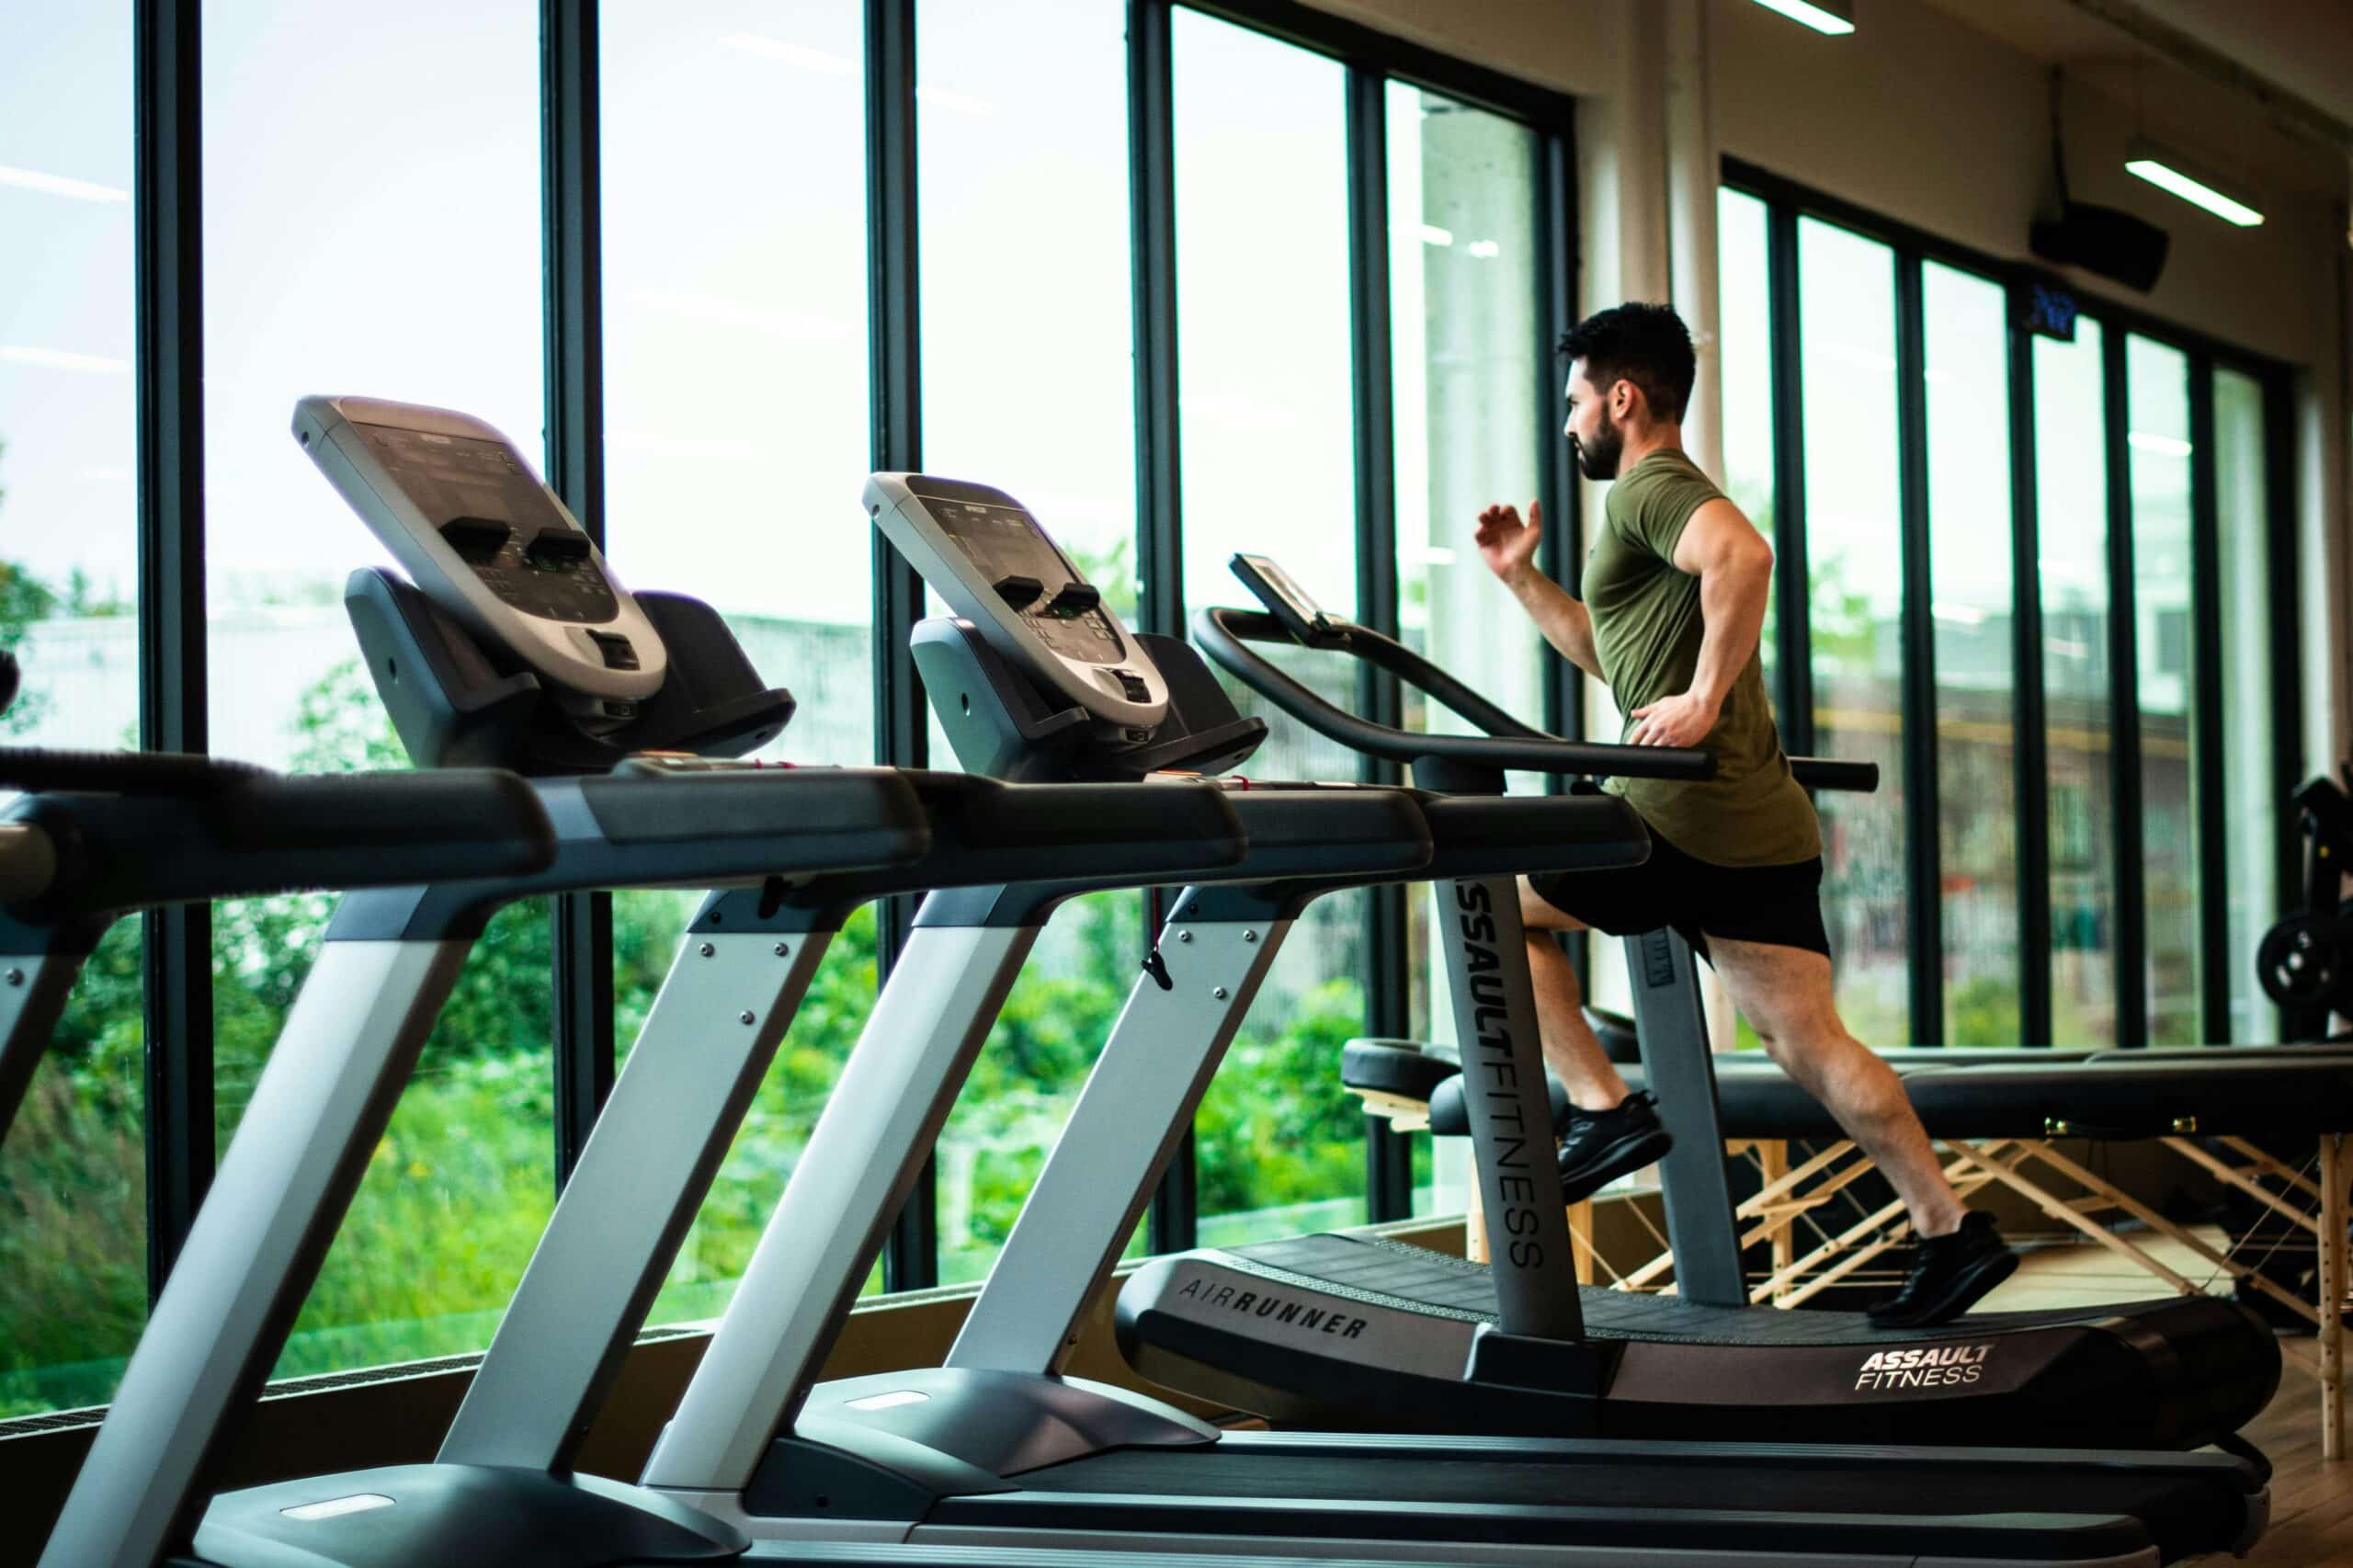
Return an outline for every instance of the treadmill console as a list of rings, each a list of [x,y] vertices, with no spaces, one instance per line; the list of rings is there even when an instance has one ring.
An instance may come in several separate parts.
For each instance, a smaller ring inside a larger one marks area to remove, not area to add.
[[[1170,692],[1150,656],[1021,503],[1004,492],[980,484],[915,473],[886,472],[870,475],[862,498],[877,527],[960,617],[973,623],[988,644],[1017,669],[1098,720],[1125,730],[1151,733],[1166,718]]]
[[[323,473],[384,542],[421,590],[489,647],[506,649],[545,678],[575,720],[589,728],[624,724],[663,687],[667,657],[661,639],[628,591],[612,577],[590,538],[509,441],[494,426],[455,411],[357,397],[309,396],[297,403],[292,430]]]
[[[1299,642],[1313,647],[1332,646],[1345,640],[1347,623],[1335,619],[1320,608],[1276,561],[1265,554],[1239,552],[1231,558],[1230,568]]]

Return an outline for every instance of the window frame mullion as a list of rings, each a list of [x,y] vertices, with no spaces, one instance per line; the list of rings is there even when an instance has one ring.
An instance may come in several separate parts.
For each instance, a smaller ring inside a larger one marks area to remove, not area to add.
[[[165,0],[138,0],[134,12],[133,66],[136,130],[133,190],[140,745],[146,750],[209,751],[205,464],[201,8]],[[210,960],[213,914],[209,904],[180,904],[143,914],[142,951],[147,1278],[152,1305],[180,1254],[216,1166],[216,1070]]]
[[[1929,1048],[1945,1044],[1940,789],[1933,590],[1923,259],[1915,250],[1894,250],[1902,578],[1901,621],[1903,657],[1901,689],[1907,879],[1908,971],[1912,1041]]]
[[[864,8],[865,146],[867,180],[870,464],[877,471],[915,472],[922,468],[915,0],[866,0]],[[874,701],[876,761],[886,766],[921,767],[926,761],[928,736],[922,687],[908,640],[925,608],[923,579],[877,531],[871,535]],[[893,1225],[881,1258],[886,1292],[926,1289],[938,1283],[937,1161],[929,1155]],[[916,900],[901,894],[877,905],[878,980],[886,980],[907,943]]]
[[[600,6],[542,0],[540,10],[542,241],[545,258],[543,332],[546,463],[551,484],[600,549],[606,539],[603,434],[599,28]],[[559,1192],[573,1173],[615,1080],[618,1062],[613,978],[613,896],[608,891],[561,893],[550,899],[552,1017],[554,1182]]]
[[[2222,724],[2223,687],[2218,453],[2214,389],[2215,367],[2211,356],[2193,350],[2188,355],[2191,457],[2190,496],[2193,679],[2191,731],[2199,892],[2201,1040],[2225,1042],[2231,1038],[2228,822]]]
[[[2126,353],[2130,331],[2111,324],[2103,328],[2103,399],[2108,526],[2110,791],[2115,869],[2111,952],[2115,971],[2115,1044],[2130,1049],[2148,1045],[2145,846],[2140,723],[2134,518],[2131,484],[2130,392]]]
[[[2052,1045],[2052,1003],[2048,746],[2037,458],[2038,432],[2032,335],[2022,324],[2020,286],[2008,286],[2007,370],[2012,528],[2013,619],[2013,722],[2016,866],[2018,872],[2021,1045]]]

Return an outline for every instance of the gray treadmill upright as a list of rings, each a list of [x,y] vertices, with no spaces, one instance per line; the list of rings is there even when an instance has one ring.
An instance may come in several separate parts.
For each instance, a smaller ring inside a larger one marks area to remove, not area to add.
[[[215,1564],[416,1562],[468,1554],[537,1565],[702,1561],[733,1554],[733,1534],[639,1490],[571,1473],[578,1444],[634,1336],[831,938],[861,902],[921,888],[997,881],[1077,848],[1107,877],[1172,875],[1228,860],[1239,850],[1235,813],[1215,794],[1195,790],[1147,802],[1099,785],[1009,786],[992,779],[918,770],[768,769],[721,761],[631,758],[621,771],[684,786],[665,821],[638,812],[664,881],[708,869],[688,840],[745,835],[731,873],[745,880],[706,899],[435,1462],[258,1485],[215,1498],[195,1532],[196,1551]],[[351,605],[370,666],[420,761],[493,747],[546,769],[620,755],[631,740],[690,741],[710,730],[746,745],[775,733],[790,699],[765,689],[710,612],[669,596],[622,594],[594,551],[565,540],[574,526],[497,434],[460,414],[360,400],[311,400],[298,424],[314,452],[392,455],[369,472],[340,475],[357,507],[418,570],[415,585],[383,571],[355,575]],[[511,581],[519,540],[558,562],[584,561],[618,601],[600,639],[628,636],[634,662],[665,669],[699,705],[682,721],[666,680],[621,723],[558,676],[564,639],[577,625],[578,597],[558,581],[550,616],[526,619],[515,611],[540,585]],[[806,834],[836,833],[838,868],[801,874],[791,858],[765,862],[774,805]],[[475,484],[455,526],[438,485],[485,469],[502,487],[507,547],[494,544]],[[826,796],[862,780],[884,786],[893,813],[864,824],[826,811]],[[470,614],[464,589],[486,582],[505,608]],[[857,859],[885,825],[900,830],[897,854]],[[518,663],[534,667],[540,692],[499,674]],[[428,460],[422,474],[399,457],[418,449]],[[453,564],[440,545],[468,545]],[[687,846],[665,862],[661,844]]]
[[[475,582],[489,633],[509,619],[540,640],[522,669],[500,669],[391,573],[355,574],[347,597],[365,649],[412,755],[429,764],[494,748],[541,778],[511,781],[552,832],[529,866],[496,866],[343,899],[43,1553],[44,1564],[149,1565],[167,1554],[263,1563],[324,1561],[313,1540],[415,1517],[454,1490],[486,1494],[536,1535],[588,1537],[648,1558],[701,1561],[741,1546],[731,1531],[657,1496],[607,1483],[530,1485],[487,1467],[417,1479],[379,1473],[313,1506],[262,1507],[225,1532],[205,1512],[206,1482],[242,1412],[258,1395],[468,950],[494,910],[526,896],[618,885],[751,883],[780,891],[813,873],[903,863],[926,847],[924,816],[907,782],[887,769],[722,769],[702,760],[752,748],[782,728],[791,699],[762,687],[708,609],[672,600],[664,616],[692,655],[671,666],[667,636],[606,570],[593,546],[501,437],[459,415],[353,400],[313,399],[297,409],[296,434],[369,519],[432,573]],[[696,757],[635,758],[629,752],[645,743]],[[644,671],[669,676],[648,692]]]

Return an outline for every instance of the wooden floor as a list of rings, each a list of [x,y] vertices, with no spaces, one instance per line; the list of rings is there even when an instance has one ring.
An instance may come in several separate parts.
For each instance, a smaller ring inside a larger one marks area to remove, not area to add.
[[[2324,1461],[2319,1455],[2319,1387],[2311,1377],[2291,1365],[2277,1399],[2245,1434],[2274,1461],[2272,1524],[2264,1540],[2243,1560],[2219,1556],[2197,1560],[2214,1568],[2238,1561],[2256,1568],[2353,1568],[2353,1460]]]
[[[2272,1525],[2263,1540],[2244,1560],[2220,1556],[2196,1560],[2211,1568],[2241,1562],[2250,1568],[2353,1568],[2353,1460],[2325,1462],[2320,1453],[2320,1391],[2312,1373],[2313,1341],[2307,1337],[2282,1340],[2287,1365],[2279,1394],[2245,1435],[2274,1462]],[[2147,1297],[2154,1293],[2152,1278],[2097,1247],[2068,1246],[2031,1252],[2019,1273],[1985,1301],[1984,1311],[2029,1310]],[[2211,1272],[2187,1249],[2136,1234],[2134,1241],[2194,1279]]]

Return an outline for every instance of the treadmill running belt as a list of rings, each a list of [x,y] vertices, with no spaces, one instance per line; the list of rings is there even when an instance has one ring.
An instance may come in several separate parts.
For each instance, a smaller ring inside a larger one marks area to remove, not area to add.
[[[2006,1466],[1939,1465],[1929,1477],[1870,1477],[1813,1462],[1711,1467],[1630,1462],[1603,1464],[1495,1459],[1453,1460],[1424,1453],[1375,1456],[1289,1455],[1211,1449],[1113,1450],[1014,1477],[1031,1492],[1266,1500],[1302,1497],[1459,1506],[1467,1516],[1495,1506],[1897,1517],[1928,1522],[1986,1516],[2071,1515],[2077,1519],[2139,1519],[2168,1562],[2186,1552],[2218,1550],[2241,1528],[2245,1500],[2228,1486],[2186,1483],[2177,1476],[2081,1468],[2051,1474]]]
[[[1880,1329],[1862,1313],[1813,1311],[1763,1312],[1694,1303],[1678,1297],[1586,1286],[1580,1295],[1589,1334],[1597,1338],[1627,1338],[1700,1344],[1816,1346],[1980,1337],[1984,1333],[2082,1321],[2093,1314],[2081,1308],[2034,1312],[1976,1313],[1937,1328]],[[1325,1233],[1221,1250],[1220,1255],[1232,1267],[1275,1281],[1296,1283],[1356,1301],[1472,1322],[1494,1321],[1494,1289],[1484,1266],[1402,1244]],[[2181,1298],[2101,1307],[2097,1315],[2126,1317],[2180,1309]]]

